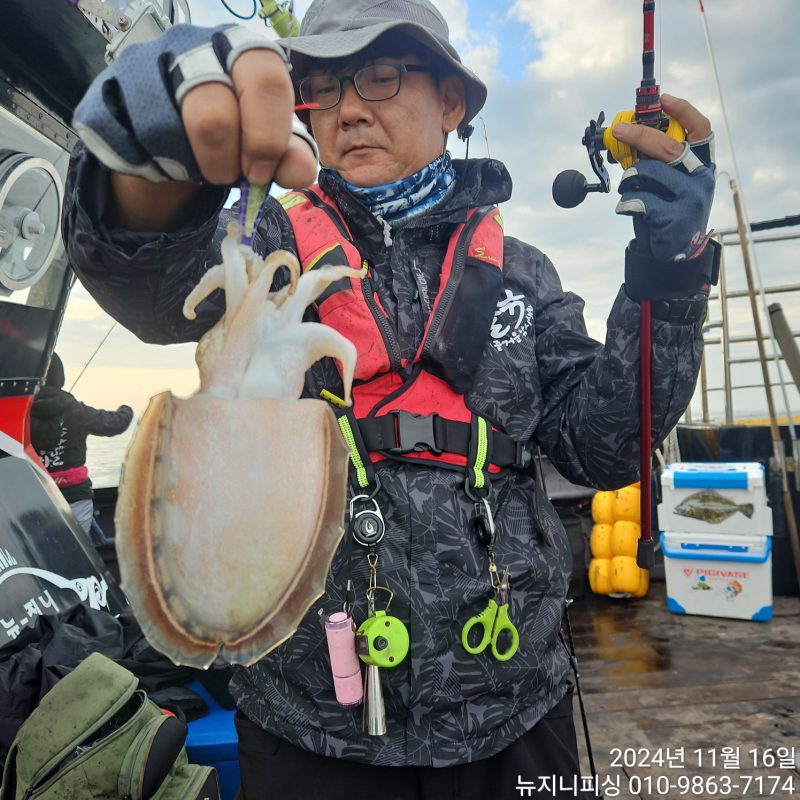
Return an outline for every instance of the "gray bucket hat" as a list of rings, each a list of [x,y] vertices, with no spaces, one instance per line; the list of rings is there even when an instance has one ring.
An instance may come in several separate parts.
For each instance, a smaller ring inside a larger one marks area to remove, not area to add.
[[[428,0],[314,0],[304,16],[298,37],[279,40],[290,52],[293,66],[300,73],[303,57],[331,60],[355,54],[368,46],[386,31],[393,30],[401,31],[415,39],[446,61],[463,81],[466,95],[466,113],[458,129],[460,134],[481,109],[487,97],[487,87],[473,72],[462,64],[458,53],[450,43],[448,26],[438,9]]]

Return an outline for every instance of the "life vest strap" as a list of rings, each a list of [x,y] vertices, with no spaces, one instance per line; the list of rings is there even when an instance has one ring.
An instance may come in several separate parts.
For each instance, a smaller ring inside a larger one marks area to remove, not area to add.
[[[338,406],[333,402],[332,407],[345,440],[350,450],[350,477],[352,485],[360,490],[365,490],[377,484],[377,478],[362,437],[359,422],[356,418],[352,407]]]
[[[429,451],[436,456],[444,452],[457,454],[470,458],[474,449],[476,458],[479,438],[473,442],[473,424],[445,419],[435,413],[428,416],[401,411],[393,411],[386,415],[358,420],[358,426],[366,452],[383,452],[396,456]],[[481,472],[486,472],[490,463],[501,468],[508,467],[525,470],[531,463],[531,453],[523,444],[502,433],[494,431],[491,436],[491,448],[490,459],[478,465]],[[487,430],[491,431],[491,426],[485,422]]]
[[[473,414],[470,425],[470,438],[468,460],[465,481],[465,491],[470,498],[476,501],[488,499],[491,494],[491,485],[489,467],[493,461],[494,453],[494,432],[490,423],[483,417]]]

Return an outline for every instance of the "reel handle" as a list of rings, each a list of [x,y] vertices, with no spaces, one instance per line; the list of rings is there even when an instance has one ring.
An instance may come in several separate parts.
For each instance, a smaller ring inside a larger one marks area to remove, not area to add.
[[[602,183],[589,184],[584,174],[574,170],[564,170],[555,177],[552,189],[552,196],[557,205],[563,208],[572,208],[582,203],[589,192],[603,192],[607,191]]]

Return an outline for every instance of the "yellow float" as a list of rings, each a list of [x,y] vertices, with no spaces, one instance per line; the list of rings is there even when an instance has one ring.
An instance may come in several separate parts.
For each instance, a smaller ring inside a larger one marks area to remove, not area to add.
[[[640,490],[631,485],[615,492],[614,500],[612,506],[612,513],[615,521],[623,520],[640,524]]]
[[[592,513],[593,519],[596,524],[602,524],[613,525],[614,521],[613,507],[615,492],[610,491],[602,492],[596,493],[592,501]]]
[[[613,557],[612,544],[612,540],[613,526],[609,524],[596,524],[592,529],[590,541],[590,546],[593,557],[599,559],[609,559]]]
[[[640,525],[636,523],[625,520],[618,520],[613,524],[610,540],[610,545],[611,555],[602,557],[625,556],[636,558],[640,533]]]
[[[644,597],[649,587],[649,572],[638,567],[636,559],[640,534],[640,484],[636,483],[615,492],[597,492],[592,501],[592,514],[595,524],[591,533],[590,545],[593,558],[589,567],[589,580],[592,591],[597,594],[617,594],[632,597]]]
[[[589,568],[589,580],[592,591],[597,594],[608,594],[613,591],[611,580],[611,560],[594,558],[591,562]]]

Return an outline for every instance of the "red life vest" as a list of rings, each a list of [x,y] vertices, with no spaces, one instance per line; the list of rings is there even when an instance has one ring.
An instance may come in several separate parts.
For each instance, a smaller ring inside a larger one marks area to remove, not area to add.
[[[357,347],[358,358],[354,376],[352,412],[358,424],[372,463],[390,457],[417,459],[457,468],[474,469],[486,475],[499,472],[503,467],[527,465],[528,453],[508,437],[494,432],[489,422],[468,410],[464,397],[471,387],[502,290],[503,244],[502,218],[496,206],[471,209],[467,221],[456,228],[449,241],[441,273],[440,288],[430,314],[421,345],[411,362],[402,358],[392,326],[374,288],[371,276],[342,280],[330,286],[315,302],[321,322],[339,331]],[[335,203],[316,185],[309,191],[288,193],[279,199],[292,225],[303,272],[323,266],[349,264],[354,271],[372,267],[358,250]],[[483,486],[483,479],[476,473],[477,485]],[[466,438],[476,440],[466,449]]]

